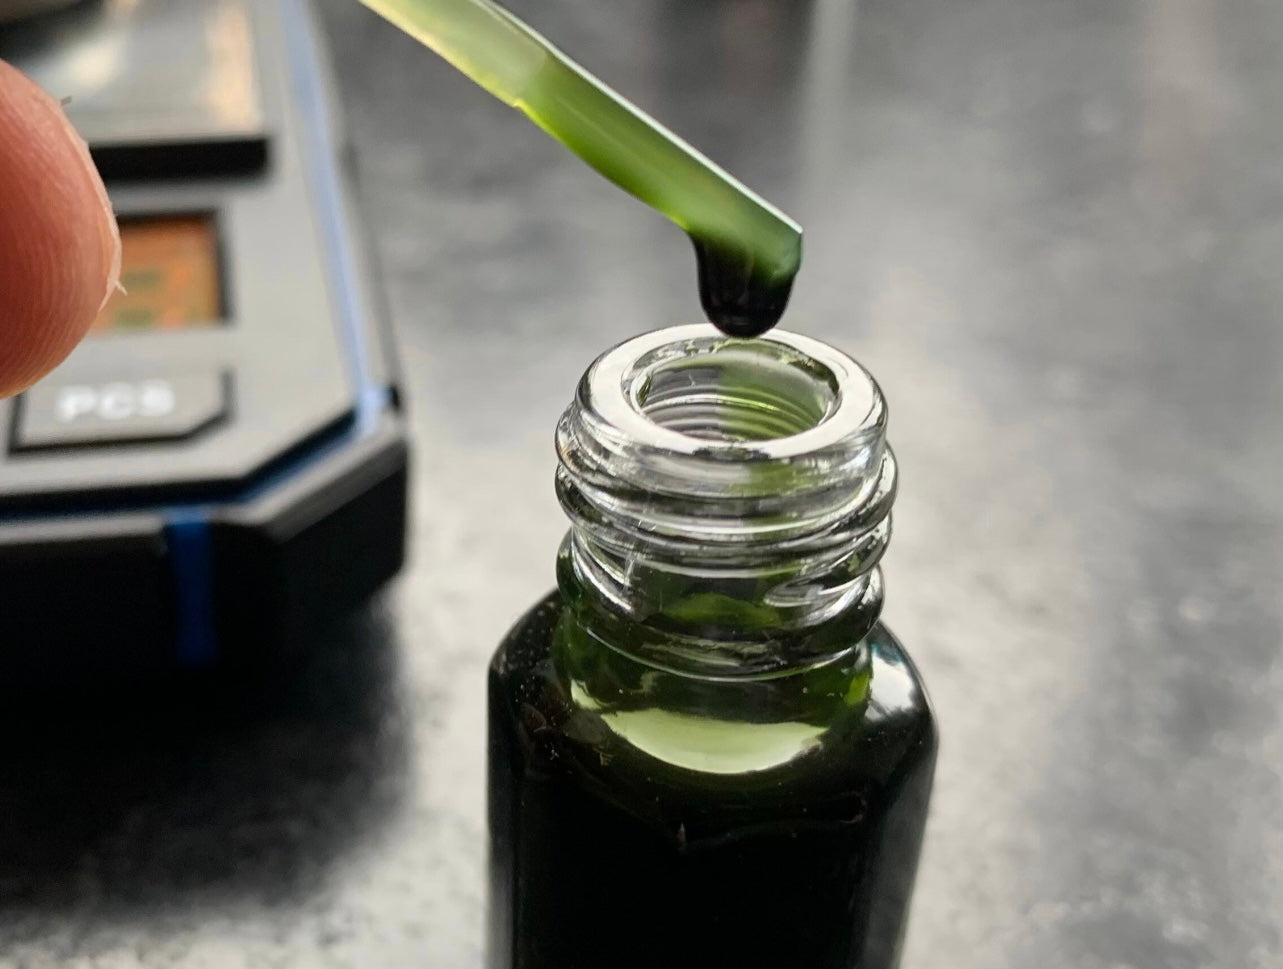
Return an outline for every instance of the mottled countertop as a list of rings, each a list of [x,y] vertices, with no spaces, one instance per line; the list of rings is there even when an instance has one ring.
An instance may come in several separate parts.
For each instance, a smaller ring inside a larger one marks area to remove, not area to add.
[[[805,224],[808,256],[786,324],[855,353],[884,384],[903,483],[887,570],[888,620],[918,661],[938,709],[943,745],[905,969],[1274,969],[1283,964],[1283,664],[1283,8],[1274,0],[635,0],[629,4],[522,0],[513,9]],[[321,2],[355,148],[361,196],[403,356],[415,448],[412,564],[384,596],[319,646],[292,681],[253,697],[106,716],[95,740],[14,731],[0,753],[0,819],[11,847],[0,876],[0,964],[27,967],[400,967],[477,969],[483,935],[484,667],[502,632],[552,581],[553,552],[565,525],[552,493],[552,428],[580,373],[597,351],[640,330],[698,318],[692,252],[678,231],[593,175],[537,131],[350,0]]]

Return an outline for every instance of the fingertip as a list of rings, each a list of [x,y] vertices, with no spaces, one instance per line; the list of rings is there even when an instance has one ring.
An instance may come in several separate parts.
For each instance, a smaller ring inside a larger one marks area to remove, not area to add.
[[[120,265],[120,238],[107,193],[86,146],[64,114],[61,104],[8,64],[0,61],[0,156],[0,398],[22,391],[60,363],[83,337],[116,286]]]

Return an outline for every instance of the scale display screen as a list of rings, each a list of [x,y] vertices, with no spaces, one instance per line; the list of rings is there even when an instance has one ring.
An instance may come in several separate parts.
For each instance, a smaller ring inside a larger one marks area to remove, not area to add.
[[[100,313],[93,327],[94,332],[125,331],[180,330],[221,324],[225,317],[216,220],[210,214],[186,214],[120,220],[122,260],[120,280],[123,291],[113,295]]]

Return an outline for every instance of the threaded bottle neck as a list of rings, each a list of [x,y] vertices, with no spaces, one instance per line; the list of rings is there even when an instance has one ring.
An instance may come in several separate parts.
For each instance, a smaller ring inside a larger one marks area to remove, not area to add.
[[[587,371],[557,429],[559,499],[571,522],[562,578],[623,619],[699,639],[741,644],[777,640],[785,633],[808,630],[852,609],[872,623],[881,607],[881,583],[877,564],[888,542],[897,468],[885,441],[886,407],[879,389],[868,373],[845,354],[808,337],[777,331],[755,340],[729,339],[707,325],[674,327],[637,337],[602,355]]]

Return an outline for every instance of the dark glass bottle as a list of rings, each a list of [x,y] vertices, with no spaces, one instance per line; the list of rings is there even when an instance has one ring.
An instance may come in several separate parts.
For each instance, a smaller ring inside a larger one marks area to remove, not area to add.
[[[786,332],[741,342],[696,325],[647,334],[602,355],[588,370],[558,428],[558,495],[573,525],[558,557],[558,589],[523,618],[500,647],[490,672],[491,969],[887,969],[897,965],[934,767],[937,734],[922,684],[903,648],[878,620],[883,595],[878,561],[889,539],[896,464],[885,442],[886,408],[875,382],[854,361],[824,344]]]

